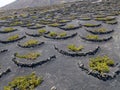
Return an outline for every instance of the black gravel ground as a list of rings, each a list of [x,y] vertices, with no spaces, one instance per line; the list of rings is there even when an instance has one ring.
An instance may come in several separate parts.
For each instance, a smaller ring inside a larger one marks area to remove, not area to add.
[[[16,31],[11,33],[5,34],[0,34],[0,40],[4,40],[8,39],[6,37],[16,34],[25,35],[28,37],[24,39],[20,42],[31,39],[36,39],[42,41],[46,42],[45,43],[44,45],[33,48],[22,48],[17,46],[18,42],[11,43],[7,44],[1,44],[0,42],[0,49],[8,49],[8,52],[3,52],[5,53],[0,54],[0,64],[3,68],[7,68],[9,67],[11,68],[11,72],[4,76],[0,78],[0,90],[3,90],[3,87],[7,85],[12,79],[18,76],[30,74],[31,72],[35,71],[38,76],[43,76],[44,80],[44,82],[34,90],[51,90],[49,89],[53,86],[57,86],[57,90],[120,90],[120,75],[118,75],[115,79],[108,81],[103,81],[89,75],[88,75],[79,68],[77,64],[80,61],[85,63],[88,64],[88,62],[89,58],[94,57],[98,55],[107,55],[111,58],[114,59],[115,63],[120,63],[120,16],[115,16],[118,22],[118,24],[114,25],[109,25],[102,22],[92,20],[90,21],[86,21],[75,19],[74,19],[66,24],[73,24],[78,25],[78,23],[83,24],[89,22],[101,23],[103,27],[105,27],[109,30],[116,30],[112,34],[102,35],[99,37],[106,37],[113,36],[113,39],[109,41],[100,43],[95,42],[86,41],[80,38],[79,35],[82,36],[89,34],[90,33],[86,31],[84,26],[81,28],[75,30],[67,31],[66,32],[69,34],[77,32],[79,34],[78,35],[72,38],[65,40],[56,40],[42,37],[34,37],[28,36],[24,33],[27,32],[35,32],[35,29],[28,29],[24,27],[17,26],[13,27],[19,30]],[[56,59],[52,61],[36,67],[34,68],[23,68],[16,66],[12,60],[14,53],[19,52],[30,52],[32,51],[37,51],[42,53],[41,59],[45,58],[45,59],[49,57],[49,56],[56,55]],[[69,44],[84,45],[87,50],[95,48],[96,46],[100,46],[101,47],[100,51],[96,53],[97,54],[93,56],[79,57],[71,57],[63,55],[59,53],[54,49],[54,45],[58,47],[60,49],[65,49],[65,47]],[[50,27],[46,25],[45,29],[48,31],[53,31],[60,32],[65,31],[56,27]],[[3,25],[0,29],[1,30],[3,30],[4,26]]]

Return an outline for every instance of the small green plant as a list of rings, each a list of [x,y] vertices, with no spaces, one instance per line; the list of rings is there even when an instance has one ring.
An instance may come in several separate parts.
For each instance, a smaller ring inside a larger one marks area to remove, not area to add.
[[[6,20],[12,18],[12,16],[2,16],[4,17],[0,17],[0,20]]]
[[[85,16],[87,17],[81,17],[82,20],[90,20],[92,18]]]
[[[20,54],[16,53],[15,54],[16,57],[25,59],[29,60],[33,60],[37,59],[40,55],[40,53],[35,52],[31,52],[23,55],[18,55]]]
[[[22,76],[14,78],[11,82],[9,82],[8,86],[6,86],[5,85],[4,90],[33,90],[39,85],[43,82],[43,78],[41,77],[36,76],[35,72],[32,72],[32,74],[26,76]]]
[[[48,25],[55,27],[56,27],[60,25],[59,23],[55,23],[51,24]]]
[[[50,31],[49,36],[53,37],[57,37],[57,33],[55,32],[51,32]]]
[[[20,14],[20,17],[24,17],[23,18],[27,17],[27,14]]]
[[[84,23],[84,26],[89,27],[93,27],[99,25],[97,24],[86,23],[85,25]]]
[[[95,32],[106,32],[107,31],[106,28],[98,28],[100,29],[96,29]]]
[[[115,20],[115,18],[113,17],[108,16],[106,17],[101,17],[95,18],[95,20],[102,21],[108,21]]]
[[[23,46],[28,46],[35,45],[39,43],[39,41],[34,39],[31,39],[29,40],[24,43],[23,42]]]
[[[87,35],[86,37],[87,39],[91,39],[98,40],[99,38],[99,36],[97,35]]]
[[[38,30],[39,35],[40,34],[42,34],[46,33],[46,30],[45,29],[42,29]]]
[[[40,27],[41,25],[42,24],[37,24],[39,23],[35,24],[36,27]]]
[[[77,52],[82,50],[83,49],[85,48],[82,46],[77,47],[73,44],[69,45],[67,47],[70,51]]]
[[[52,22],[44,20],[40,20],[40,23],[43,24],[50,24]]]
[[[67,25],[67,28],[74,28],[76,26],[72,25]]]
[[[111,20],[113,21],[107,21],[104,23],[111,24],[116,24],[118,22],[115,20]]]
[[[15,29],[11,27],[9,28],[5,28],[4,31],[7,32],[14,31]]]
[[[61,20],[59,22],[61,23],[65,23],[69,21],[70,20]]]
[[[12,23],[11,22],[10,26],[22,25],[24,23],[20,21],[17,21]]]
[[[8,39],[6,40],[11,41],[15,40],[19,38],[19,35],[17,34],[9,37],[8,38]]]
[[[107,56],[98,56],[94,58],[92,58],[90,59],[89,66],[93,71],[98,71],[100,73],[109,73],[110,69],[111,68],[109,67],[114,65],[114,61]]]
[[[101,15],[96,15],[93,17],[98,18],[104,18],[106,16],[104,15],[103,15],[99,14]]]
[[[66,32],[63,32],[59,34],[60,37],[64,37],[68,35],[67,34]]]
[[[32,23],[29,23],[25,25],[28,26],[28,27],[34,25]]]
[[[32,19],[37,19],[37,16],[31,16]]]
[[[51,32],[50,31],[49,36],[54,37],[62,37],[60,38],[67,36],[67,33],[65,32],[58,32],[60,33],[55,32]]]

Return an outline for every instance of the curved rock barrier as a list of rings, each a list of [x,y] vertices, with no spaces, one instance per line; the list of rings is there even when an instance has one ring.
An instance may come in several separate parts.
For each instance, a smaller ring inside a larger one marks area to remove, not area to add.
[[[64,24],[72,21],[70,20],[61,20],[57,22],[60,23]]]
[[[51,37],[47,35],[44,35],[45,38],[53,39],[58,40],[62,40],[63,38],[63,40],[75,37],[76,35],[77,37],[77,33],[75,33],[73,34],[68,36],[62,37]]]
[[[80,57],[90,55],[94,55],[99,51],[100,47],[99,46],[97,47],[93,50],[91,50],[87,52],[81,53],[83,52],[79,53],[73,53],[62,50],[58,49],[54,44],[55,51],[56,50],[60,53],[67,56],[76,57]]]
[[[30,29],[38,29],[46,27],[44,26],[31,26],[26,28]]]
[[[19,25],[22,27],[27,27],[34,26],[36,24],[32,24],[29,26],[25,24],[23,25]]]
[[[93,18],[89,17],[87,17],[83,18],[85,17],[82,17],[78,18],[78,20],[87,21],[91,20]]]
[[[85,24],[82,26],[87,27],[94,27],[92,28],[97,27],[98,27],[102,25],[103,24],[95,24],[91,25],[93,24],[89,25],[85,25]]]
[[[87,41],[96,42],[103,42],[111,40],[113,37],[111,36],[107,38],[100,39],[94,40],[96,39],[88,39],[84,37],[80,36],[81,38],[82,39]]]
[[[85,29],[87,32],[91,32],[90,33],[99,35],[104,34],[109,34],[113,32],[115,31],[113,30],[112,30],[104,32],[96,32],[91,30]]]
[[[41,20],[40,19],[39,24],[46,25],[54,23],[51,21],[45,20]]]
[[[106,80],[111,80],[116,78],[116,76],[120,74],[120,70],[119,65],[117,65],[115,71],[110,74],[108,73],[100,74],[99,72],[90,70],[84,66],[84,63],[83,65],[80,61],[79,63],[77,63],[79,68],[81,68],[81,70],[87,73],[87,74],[99,79],[99,80],[108,81]]]
[[[0,54],[8,51],[8,49],[2,49],[4,50],[0,50]]]
[[[113,22],[111,21],[106,22],[108,21],[104,22],[104,23],[112,25],[115,25],[119,23],[117,21]]]
[[[24,67],[31,67],[32,68],[43,64],[51,61],[57,58],[56,57],[54,54],[53,56],[51,56],[48,58],[44,60],[38,61],[39,62],[26,63],[18,61],[16,57],[15,56],[12,60],[17,66]]]
[[[61,29],[67,31],[74,30],[78,29],[82,27],[82,25],[79,25],[81,26],[77,26],[72,28],[62,27],[58,27]]]
[[[50,32],[49,31],[43,34],[32,34],[25,32],[26,35],[34,37],[39,37],[44,35],[45,34],[49,34]]]
[[[17,31],[17,29],[10,31],[0,31],[1,35],[2,34],[13,32]]]
[[[54,27],[61,27],[66,25],[67,24],[62,24],[54,25],[50,24],[47,26]]]
[[[27,46],[23,46],[22,44],[18,43],[17,45],[22,48],[32,48],[43,45],[45,43],[43,42],[39,42],[38,44]]]
[[[9,41],[4,41],[0,40],[0,43],[6,44],[16,42],[25,38],[27,37],[25,36],[23,36],[15,40]]]
[[[11,69],[9,68],[7,68],[7,69],[1,72],[0,73],[0,78],[9,73],[10,71],[11,73]]]

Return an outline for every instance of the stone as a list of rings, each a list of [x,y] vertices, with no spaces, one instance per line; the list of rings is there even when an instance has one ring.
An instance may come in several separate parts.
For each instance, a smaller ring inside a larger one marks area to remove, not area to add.
[[[54,86],[49,90],[56,90],[58,89]]]

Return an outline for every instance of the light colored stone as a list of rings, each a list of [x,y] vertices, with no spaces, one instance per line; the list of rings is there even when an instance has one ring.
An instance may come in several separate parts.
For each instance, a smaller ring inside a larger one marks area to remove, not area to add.
[[[49,90],[56,90],[58,89],[54,86]]]

